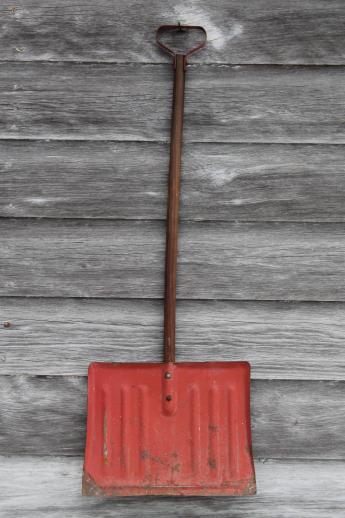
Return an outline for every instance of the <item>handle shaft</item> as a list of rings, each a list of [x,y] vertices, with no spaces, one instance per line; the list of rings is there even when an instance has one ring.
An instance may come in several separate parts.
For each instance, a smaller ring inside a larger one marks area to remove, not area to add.
[[[186,57],[182,54],[176,54],[175,58],[173,102],[171,131],[170,154],[169,177],[167,218],[166,241],[165,288],[164,311],[164,362],[175,362],[175,342],[176,320],[176,278],[178,242],[179,203],[180,191],[180,179],[183,125],[184,102],[185,69]]]

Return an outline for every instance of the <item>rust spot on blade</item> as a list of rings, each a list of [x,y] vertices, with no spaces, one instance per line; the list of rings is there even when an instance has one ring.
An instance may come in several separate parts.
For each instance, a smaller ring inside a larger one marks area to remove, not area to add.
[[[140,455],[141,459],[146,459],[150,458],[150,453],[146,450],[142,450],[144,451],[141,451]]]
[[[213,458],[209,458],[208,461],[208,465],[209,465],[211,469],[216,469],[217,467],[217,463],[215,459]]]
[[[249,481],[247,485],[241,494],[244,496],[248,496],[256,494],[256,481],[255,477],[252,477]]]
[[[158,456],[155,456],[151,455],[149,451],[145,450],[142,450],[140,454],[141,459],[150,459],[151,461],[171,469],[172,472],[176,472],[180,471],[181,465],[180,463],[171,464],[167,461],[162,459]],[[176,452],[172,452],[171,455],[174,459],[178,459],[178,455]]]
[[[106,496],[106,493],[97,485],[89,474],[84,471],[83,475],[82,484],[82,495],[85,496]]]

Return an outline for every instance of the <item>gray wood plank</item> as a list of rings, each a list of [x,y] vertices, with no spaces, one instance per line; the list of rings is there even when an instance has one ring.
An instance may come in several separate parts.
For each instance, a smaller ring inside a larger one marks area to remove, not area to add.
[[[306,462],[301,460],[285,461],[256,461],[256,470],[259,493],[254,497],[228,498],[166,498],[162,497],[102,499],[80,497],[80,489],[81,459],[73,458],[2,457],[0,465],[0,488],[2,516],[7,518],[20,517],[59,517],[65,514],[72,518],[97,517],[159,517],[163,516],[186,517],[233,517],[250,518],[254,517],[271,518],[289,518],[293,517],[314,518],[334,518],[343,516],[345,467],[343,462],[325,461]]]
[[[345,380],[345,357],[344,340],[345,328],[343,303],[302,303],[207,301],[190,301],[180,300],[177,307],[177,361],[245,360],[251,362],[253,379],[312,379]],[[0,331],[0,374],[75,375],[86,375],[88,364],[94,361],[162,361],[162,336],[163,310],[161,301],[138,300],[64,299],[14,298],[0,299],[1,326]]]
[[[307,381],[254,380],[252,384],[252,415],[254,455],[258,458],[272,458],[345,459],[345,442],[343,408],[345,382]],[[20,376],[0,376],[1,402],[0,429],[0,454],[75,455],[83,455],[85,435],[86,378],[80,377],[40,376],[36,377]]]
[[[166,144],[137,142],[119,142],[19,141],[0,141],[0,170],[2,187],[0,191],[0,216],[70,218],[165,219],[166,211],[168,148]],[[232,220],[251,221],[255,220],[324,221],[345,221],[345,147],[341,145],[200,144],[192,143],[184,150],[181,201],[181,218],[191,220]]]
[[[196,55],[194,60],[205,62],[248,63],[306,63],[343,64],[345,60],[343,21],[345,14],[344,3],[340,0],[310,0],[302,2],[294,0],[281,1],[271,0],[232,0],[230,4],[225,0],[218,1],[216,10],[213,3],[207,0],[197,0],[187,4],[178,0],[170,1],[168,6],[157,0],[148,2],[99,0],[96,5],[90,0],[84,0],[82,4],[77,0],[60,3],[53,0],[38,2],[24,0],[18,5],[6,4],[1,7],[2,28],[0,42],[0,59],[23,60],[76,60],[161,62],[164,58],[155,47],[154,32],[161,23],[181,23],[203,24],[208,32],[209,40],[206,52]]]
[[[151,141],[168,139],[170,125],[172,70],[168,65],[137,65],[37,63],[2,63],[0,69],[0,138],[86,139],[139,140]],[[185,141],[222,142],[345,143],[345,67],[326,67],[194,66],[189,69],[186,102]]]
[[[342,223],[219,223],[200,222],[181,225],[178,282],[178,297],[194,299],[307,300],[343,301],[345,296],[345,229]],[[91,220],[59,220],[1,219],[0,224],[2,243],[0,254],[0,295],[26,296],[115,297],[128,298],[155,298],[163,296],[164,222]]]
[[[80,496],[82,463],[81,458],[21,457],[1,457],[0,462],[0,493],[1,499],[0,510],[3,518],[48,518],[65,516],[76,518],[139,517],[189,517],[254,518],[292,518],[342,518],[345,501],[345,462],[327,461],[308,462],[300,460],[269,460],[256,462],[256,472],[258,487],[258,495],[250,497],[230,498],[169,498],[159,497],[133,498],[86,498]]]

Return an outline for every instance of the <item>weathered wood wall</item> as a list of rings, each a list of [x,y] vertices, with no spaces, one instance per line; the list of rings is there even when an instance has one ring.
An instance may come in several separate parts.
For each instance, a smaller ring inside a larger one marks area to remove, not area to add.
[[[147,2],[113,0],[23,1],[19,4],[0,5],[0,234],[0,306],[3,325],[0,330],[0,513],[3,518],[145,516],[254,518],[339,518],[344,515],[345,497],[344,399],[345,393],[344,313],[345,307],[345,65],[344,1],[340,0],[243,0]],[[194,56],[188,71],[182,192],[178,301],[178,358],[182,360],[245,359],[252,363],[253,432],[259,495],[235,500],[220,498],[83,500],[80,495],[81,467],[85,433],[86,373],[90,360],[156,361],[161,359],[164,228],[172,67],[153,42],[157,25],[179,21],[204,25],[210,35],[206,51]]]

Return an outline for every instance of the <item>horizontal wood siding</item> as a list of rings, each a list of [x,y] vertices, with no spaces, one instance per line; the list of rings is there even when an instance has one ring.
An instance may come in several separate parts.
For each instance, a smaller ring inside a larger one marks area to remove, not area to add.
[[[344,350],[345,260],[345,3],[341,0],[243,0],[148,2],[113,0],[23,1],[0,6],[0,395],[0,516],[6,518],[208,517],[237,518],[343,518],[345,502],[345,438],[344,427],[345,361]],[[208,33],[207,49],[191,57],[187,75],[178,270],[177,357],[179,361],[246,360],[252,363],[252,419],[258,495],[250,498],[129,499],[82,499],[80,495],[86,419],[87,368],[90,361],[162,361],[162,319],[164,243],[172,85],[172,68],[169,57],[158,49],[153,34],[160,24],[177,22],[204,25]]]
[[[59,63],[22,63],[2,62],[0,66],[0,138],[82,139],[140,141],[165,141],[169,135],[172,86],[172,68],[168,65],[130,65]],[[185,141],[219,142],[329,143],[345,144],[345,69],[340,67],[213,66],[189,67],[185,114]]]
[[[299,303],[240,301],[193,301],[179,300],[177,307],[177,361],[248,360],[252,366],[252,377],[256,379],[317,379],[345,380],[345,365],[343,359],[345,324],[344,317],[345,303]],[[163,307],[160,300],[29,298],[10,297],[0,299],[2,322],[0,328],[0,374],[75,375],[86,375],[88,364],[94,361],[108,361],[125,362],[162,360],[162,347]]]
[[[274,0],[231,0],[218,0],[216,4],[206,0],[195,0],[189,3],[174,1],[168,4],[155,0],[148,2],[113,0],[99,0],[96,4],[90,0],[70,0],[60,3],[53,0],[45,0],[44,3],[23,0],[18,4],[4,4],[0,9],[2,24],[0,43],[0,58],[4,60],[52,60],[130,62],[160,62],[167,59],[163,54],[158,52],[154,43],[154,34],[159,24],[176,22],[204,25],[208,33],[208,42],[206,50],[194,57],[192,61],[230,63],[264,63],[343,64],[345,60],[343,20],[345,15],[345,7],[342,0],[287,0],[283,2]]]
[[[0,191],[0,216],[17,217],[136,219],[165,219],[168,158],[168,145],[161,143],[129,142],[30,141],[24,140],[0,141],[0,166],[2,187]],[[191,144],[184,146],[181,203],[181,218],[190,220],[285,221],[345,221],[345,146],[341,145],[223,144]]]
[[[2,503],[2,513],[5,518],[16,518],[23,516],[27,518],[57,518],[62,515],[77,518],[92,518],[96,516],[104,518],[123,517],[138,518],[140,508],[140,516],[151,518],[185,516],[199,518],[208,518],[212,516],[219,518],[235,517],[240,518],[289,518],[293,516],[307,518],[332,518],[342,515],[345,503],[345,462],[329,461],[320,461],[306,462],[302,460],[256,461],[256,472],[260,493],[254,497],[226,498],[167,498],[162,497],[101,499],[97,498],[84,498],[80,496],[82,462],[81,458],[67,457],[62,458],[40,457],[24,457],[0,458],[0,495]]]
[[[343,301],[345,297],[345,254],[344,224],[264,223],[215,223],[202,222],[181,224],[178,289],[178,296],[182,298],[205,299],[230,299]],[[0,254],[0,295],[31,296],[154,298],[163,297],[164,222],[91,220],[60,220],[1,219],[0,224],[2,243]]]
[[[278,381],[257,380],[252,383],[252,420],[254,453],[257,458],[345,459],[345,443],[343,415],[343,397],[345,389],[345,382],[309,381]],[[52,376],[0,376],[0,388],[2,396],[2,410],[0,418],[0,455],[21,454],[48,455],[82,455],[84,451],[86,406],[86,377]]]

